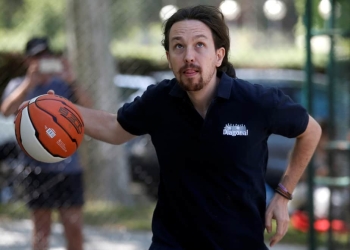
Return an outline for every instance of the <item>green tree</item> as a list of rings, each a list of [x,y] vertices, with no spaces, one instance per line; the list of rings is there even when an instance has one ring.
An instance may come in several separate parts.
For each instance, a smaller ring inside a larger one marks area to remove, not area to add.
[[[24,32],[28,34],[37,35],[43,35],[51,37],[54,37],[63,32],[65,27],[65,22],[64,15],[66,6],[65,5],[65,1],[36,0],[23,0],[23,6],[21,10],[16,15],[18,26],[16,30]]]
[[[344,30],[348,29],[349,31],[350,16],[347,14],[350,13],[350,1],[348,0],[337,0],[336,2],[340,5],[340,9],[341,15],[336,18],[336,24],[337,28]],[[313,0],[312,3],[313,18],[312,22],[315,29],[320,29],[324,27],[325,27],[325,20],[323,20],[319,13],[318,8],[319,4],[321,0]],[[295,4],[297,11],[300,16],[301,21],[302,21],[303,16],[305,9],[305,1],[307,0],[295,0]],[[298,25],[304,25],[300,21]]]
[[[14,0],[10,1],[6,0],[0,0],[0,29],[11,29],[15,27],[17,25],[15,21],[15,17],[17,12],[22,9],[23,4],[23,0]]]

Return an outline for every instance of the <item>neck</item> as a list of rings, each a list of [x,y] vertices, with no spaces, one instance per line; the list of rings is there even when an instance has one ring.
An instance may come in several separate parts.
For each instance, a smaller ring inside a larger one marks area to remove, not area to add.
[[[191,101],[195,108],[204,119],[205,117],[208,109],[215,94],[217,85],[218,85],[220,79],[219,78],[215,76],[210,83],[209,83],[202,89],[198,91],[187,91],[187,93]]]

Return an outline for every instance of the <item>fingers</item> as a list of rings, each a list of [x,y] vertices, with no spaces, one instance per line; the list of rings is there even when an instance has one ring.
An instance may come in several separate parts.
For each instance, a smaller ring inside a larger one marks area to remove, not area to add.
[[[18,108],[18,110],[20,110],[24,108],[24,107],[28,105],[29,101],[30,100],[23,102]],[[55,94],[54,90],[49,90],[47,93],[47,94],[54,95]]]
[[[288,230],[289,220],[289,218],[284,218],[286,219],[277,219],[276,222],[276,232],[273,236],[270,241],[270,245],[271,247],[277,243],[284,237]]]
[[[272,237],[270,240],[270,245],[271,247],[275,245],[277,243],[284,237],[288,230],[289,223],[288,202],[289,201],[285,199],[281,196],[277,195],[276,197],[276,194],[270,203],[266,211],[265,218],[265,226],[268,233],[272,233],[272,221],[275,220],[276,222],[276,232]]]
[[[267,232],[270,233],[272,232],[272,219],[273,215],[272,214],[270,210],[269,212],[269,208],[266,212],[265,217],[265,227]]]
[[[26,106],[28,105],[29,101],[27,101],[23,102],[19,107],[18,110],[20,110]]]
[[[28,74],[38,73],[39,71],[39,62],[37,60],[33,60],[30,64],[27,71]]]

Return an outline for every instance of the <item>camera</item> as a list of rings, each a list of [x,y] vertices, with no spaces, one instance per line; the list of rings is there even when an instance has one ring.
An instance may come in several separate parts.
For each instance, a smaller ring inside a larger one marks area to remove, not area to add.
[[[46,58],[44,59],[40,59],[39,64],[39,69],[40,73],[47,74],[57,74],[62,72],[63,70],[63,65],[61,61],[61,60],[54,58]]]

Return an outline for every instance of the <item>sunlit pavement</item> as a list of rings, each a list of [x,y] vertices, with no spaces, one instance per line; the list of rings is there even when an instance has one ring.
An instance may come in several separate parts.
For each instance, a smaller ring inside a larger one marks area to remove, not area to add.
[[[118,229],[104,229],[86,226],[84,228],[84,236],[85,240],[84,247],[85,250],[143,250],[148,249],[151,241],[151,232],[132,232],[132,233]],[[31,239],[32,225],[30,220],[23,220],[19,221],[0,221],[0,250],[31,250]],[[59,224],[54,224],[52,228],[52,235],[50,239],[50,250],[65,250],[65,241],[63,235],[63,227]]]
[[[104,228],[85,226],[84,229],[84,236],[85,240],[84,247],[85,250],[148,250],[150,243],[152,234],[149,232],[130,232],[118,229]],[[0,250],[31,250],[31,239],[32,225],[30,220],[10,221],[6,221],[0,220]],[[52,228],[52,235],[50,241],[50,250],[65,250],[65,241],[63,235],[63,227],[59,224],[54,224]],[[271,250],[307,250],[307,247],[294,246],[290,245],[283,245],[279,244],[271,248]],[[321,248],[317,250],[323,250],[326,248]]]

